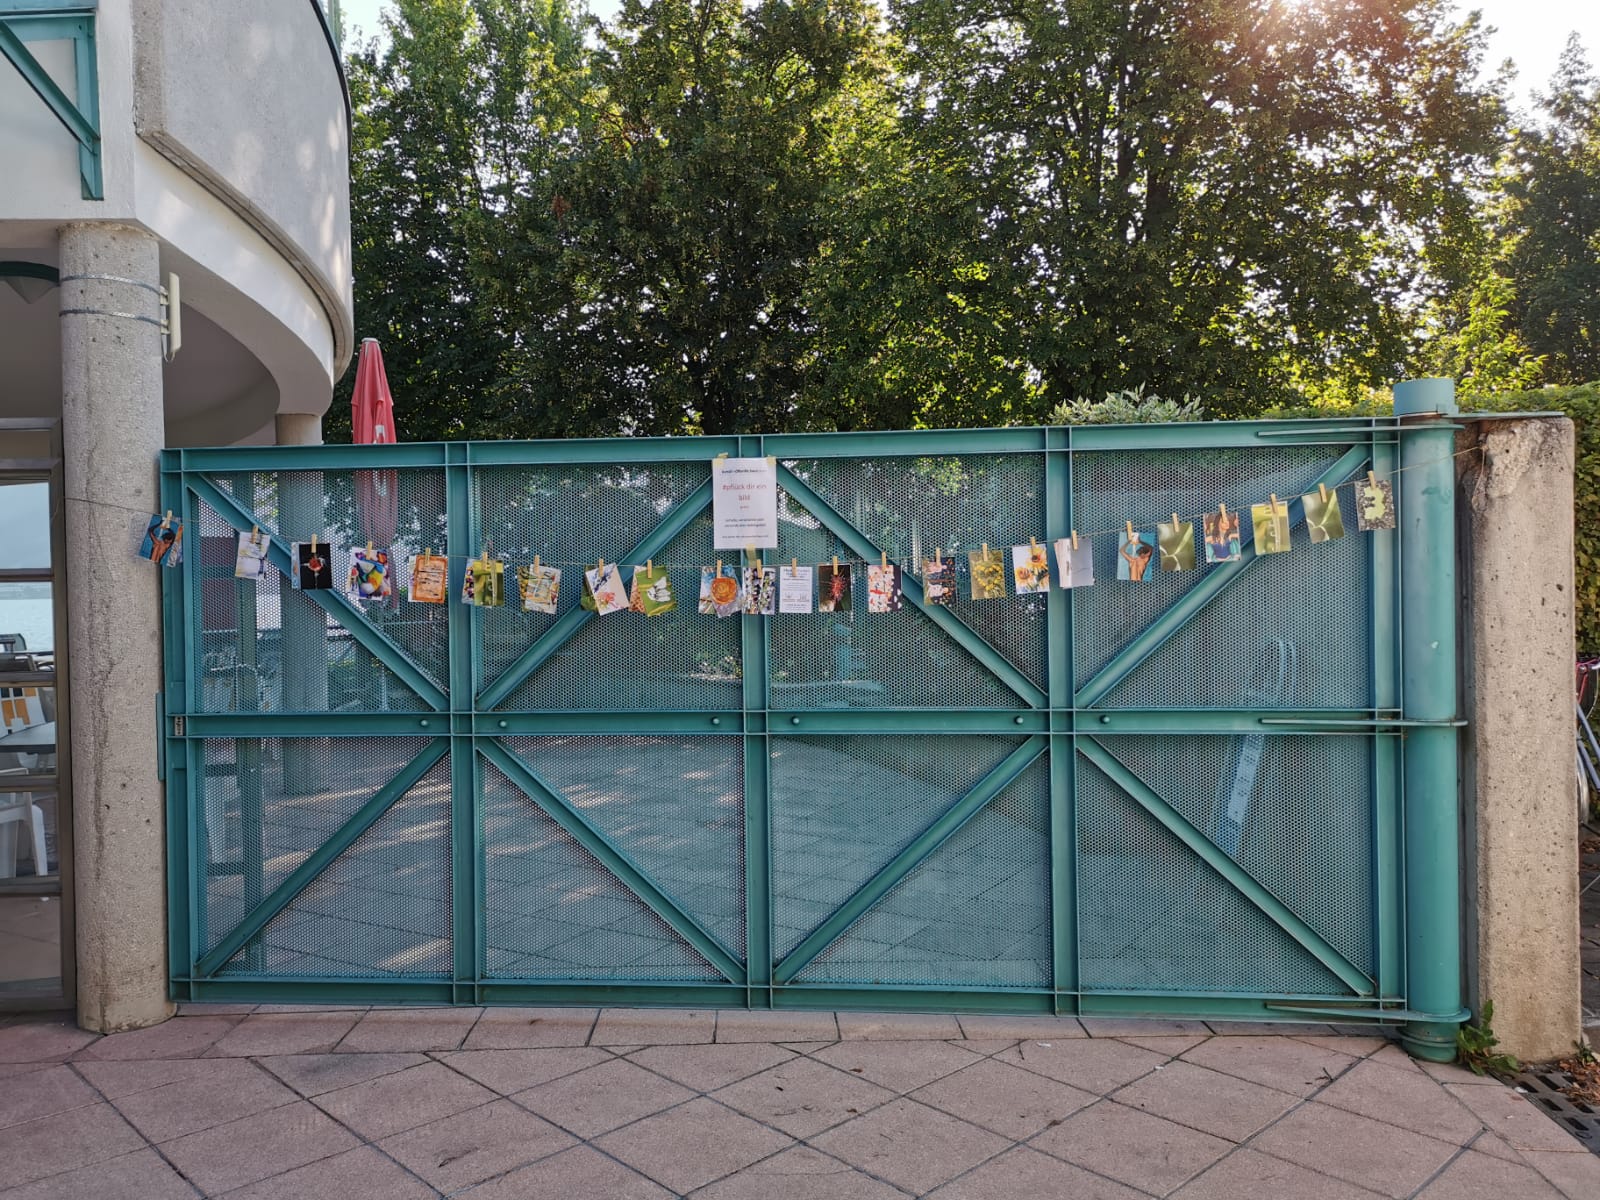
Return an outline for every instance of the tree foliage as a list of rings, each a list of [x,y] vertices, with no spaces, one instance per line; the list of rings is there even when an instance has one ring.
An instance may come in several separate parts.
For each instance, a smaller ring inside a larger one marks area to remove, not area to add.
[[[1352,393],[1401,376],[1414,361],[1430,315],[1484,280],[1485,228],[1474,209],[1501,141],[1499,94],[1472,81],[1484,38],[1474,19],[1456,25],[1443,0],[886,0],[627,0],[609,26],[591,22],[567,0],[396,0],[385,43],[363,46],[350,61],[356,116],[352,176],[358,327],[382,341],[404,436],[535,436],[968,425],[1040,420],[1069,398],[1138,389],[1201,397],[1213,416],[1246,412],[1322,389]],[[1510,296],[1484,297],[1511,314]]]

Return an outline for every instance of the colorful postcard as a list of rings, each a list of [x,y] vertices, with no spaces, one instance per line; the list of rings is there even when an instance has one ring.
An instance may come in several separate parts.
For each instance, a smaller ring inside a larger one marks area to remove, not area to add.
[[[469,561],[464,575],[462,597],[463,603],[479,607],[499,607],[504,605],[504,583],[505,563],[496,559],[484,558]]]
[[[701,582],[699,594],[698,611],[704,615],[713,615],[717,613],[718,600],[714,597],[718,589],[715,585],[718,577],[717,567],[703,567],[701,573]],[[731,565],[724,565],[721,569],[721,577],[733,579],[734,594],[736,598],[738,589],[735,573],[737,569]]]
[[[868,612],[881,614],[900,611],[903,605],[903,587],[899,568],[896,564],[876,565],[868,564],[867,569],[868,591]]]
[[[517,570],[519,593],[524,611],[554,614],[558,608],[561,573],[559,569],[541,564],[520,566]]]
[[[331,590],[334,586],[332,563],[332,547],[320,539],[314,543],[310,542],[295,543],[292,548],[292,562],[294,567],[293,586],[299,590]]]
[[[1308,493],[1301,497],[1310,539],[1313,544],[1334,540],[1346,536],[1341,509],[1336,490],[1323,489],[1316,492]]]
[[[360,601],[387,601],[392,594],[392,583],[390,577],[388,550],[352,549],[350,565],[346,582],[346,593],[353,599]]]
[[[1119,536],[1117,578],[1122,581],[1153,583],[1151,567],[1156,555],[1155,538],[1149,531],[1133,530],[1130,534],[1126,532]]]
[[[410,566],[410,589],[408,594],[410,602],[440,604],[446,602],[448,591],[448,561],[446,556],[428,553],[413,556]]]
[[[1396,513],[1394,503],[1392,483],[1387,480],[1377,480],[1373,482],[1357,482],[1355,488],[1359,532],[1396,529]]]
[[[998,550],[979,550],[968,553],[971,584],[971,598],[976,601],[1003,598],[1006,594],[1004,557]]]
[[[1251,509],[1255,552],[1259,555],[1284,552],[1291,549],[1288,504],[1281,501],[1275,506],[1269,503],[1253,505]]]
[[[776,569],[769,567],[751,567],[744,569],[743,610],[746,615],[774,615],[776,611],[777,592]]]
[[[260,580],[265,577],[267,569],[267,558],[270,545],[270,538],[259,530],[239,533],[234,576],[240,579]]]
[[[676,606],[676,601],[667,569],[649,564],[633,567],[629,609],[647,616],[658,616],[674,610]]]
[[[1055,543],[1061,588],[1070,589],[1093,585],[1095,581],[1092,547],[1088,540],[1081,540],[1078,546],[1074,547],[1070,538],[1060,538]]]
[[[818,611],[824,613],[849,613],[852,607],[851,564],[835,564],[823,564],[818,567]]]
[[[169,513],[165,516],[153,514],[148,517],[140,516],[134,520],[133,529],[136,556],[150,562],[169,567],[177,567],[182,561],[183,521]]]
[[[810,614],[813,610],[814,567],[792,564],[779,568],[778,591],[778,612],[786,614]]]
[[[1029,545],[1012,547],[1013,580],[1018,594],[1032,594],[1048,592],[1050,585],[1050,575],[1047,549],[1035,541]]]
[[[1174,572],[1194,570],[1196,566],[1195,526],[1192,521],[1175,520],[1170,523],[1158,523],[1157,534],[1162,572]]]
[[[601,616],[627,610],[629,606],[629,597],[619,569],[614,562],[584,571],[585,591],[592,606],[592,610]]]
[[[720,619],[740,614],[743,608],[741,583],[738,569],[729,564],[724,573],[711,580],[710,591],[714,612]]]
[[[1240,533],[1240,518],[1238,513],[1220,510],[1216,513],[1207,513],[1203,518],[1203,529],[1205,540],[1205,558],[1208,565],[1238,561],[1242,556]]]
[[[940,558],[933,560],[924,560],[923,567],[924,602],[932,605],[949,606],[953,600],[956,586],[955,569],[955,560]]]

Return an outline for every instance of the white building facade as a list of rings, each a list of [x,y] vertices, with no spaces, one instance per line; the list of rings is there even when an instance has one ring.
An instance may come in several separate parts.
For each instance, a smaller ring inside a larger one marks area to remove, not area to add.
[[[168,1016],[163,811],[156,704],[161,676],[160,568],[134,558],[130,525],[157,509],[157,454],[163,447],[320,442],[321,417],[353,351],[348,188],[349,107],[337,50],[322,7],[309,0],[0,0],[0,284],[0,427],[0,716],[0,1008],[74,1006],[84,1027],[106,1031],[148,1024]]]

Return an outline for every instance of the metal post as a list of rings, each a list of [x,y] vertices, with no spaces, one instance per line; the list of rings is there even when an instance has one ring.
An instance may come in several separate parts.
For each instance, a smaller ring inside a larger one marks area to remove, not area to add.
[[[1408,419],[1402,432],[1397,495],[1401,559],[1402,703],[1405,720],[1441,723],[1408,729],[1403,749],[1407,1007],[1419,1016],[1405,1025],[1401,1039],[1412,1055],[1431,1061],[1453,1061],[1457,1028],[1462,1018],[1459,795],[1456,729],[1450,723],[1458,717],[1454,443],[1455,424],[1444,415],[1456,412],[1453,381],[1444,378],[1402,382],[1394,388],[1395,415]]]

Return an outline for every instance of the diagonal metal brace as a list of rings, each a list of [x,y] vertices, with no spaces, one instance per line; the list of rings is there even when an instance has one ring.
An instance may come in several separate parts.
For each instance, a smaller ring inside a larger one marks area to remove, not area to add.
[[[250,912],[245,919],[196,964],[195,975],[202,978],[210,977],[274,919],[307,885],[372,826],[448,752],[449,741],[441,738],[433,740],[387,784],[372,796],[353,816]]]
[[[1249,902],[1359,996],[1369,997],[1374,994],[1373,981],[1195,826],[1094,739],[1085,737],[1077,739],[1077,749],[1114,783]]]
[[[693,916],[679,906],[653,879],[628,856],[611,844],[559,790],[550,785],[529,765],[511,753],[495,739],[479,740],[478,752],[536,804],[556,824],[649,909],[731,982],[744,984],[746,973],[742,962]]]
[[[102,139],[97,129],[64,92],[4,20],[0,20],[0,53],[11,62],[25,81],[82,147],[98,156]]]
[[[815,958],[1020,775],[1047,748],[1047,737],[1033,736],[1016,749],[914,839],[803,940],[777,967],[773,974],[774,983],[789,984]]]

